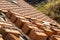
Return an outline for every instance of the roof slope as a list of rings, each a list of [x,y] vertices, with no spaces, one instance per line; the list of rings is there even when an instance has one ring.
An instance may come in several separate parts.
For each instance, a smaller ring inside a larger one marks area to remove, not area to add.
[[[23,0],[16,0],[18,4],[19,5],[13,4],[15,3],[8,1],[10,0],[0,0],[0,8],[5,10],[9,9],[14,12],[22,14],[20,15],[23,16],[28,16],[32,18],[36,18],[42,20],[43,21],[47,21],[55,24],[59,24],[53,20],[45,15],[41,13],[34,8]]]

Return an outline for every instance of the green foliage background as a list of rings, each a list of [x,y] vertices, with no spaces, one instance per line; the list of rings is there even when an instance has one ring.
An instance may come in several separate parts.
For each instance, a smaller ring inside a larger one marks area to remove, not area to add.
[[[36,9],[50,17],[55,20],[59,23],[60,23],[60,0],[40,0],[42,1],[38,0],[35,0],[31,1],[33,0],[28,0],[28,3],[29,3],[35,7]],[[27,0],[26,0],[26,1],[27,1]]]

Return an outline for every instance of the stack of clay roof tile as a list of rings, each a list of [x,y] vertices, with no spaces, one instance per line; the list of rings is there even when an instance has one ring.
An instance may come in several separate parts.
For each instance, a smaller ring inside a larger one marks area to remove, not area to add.
[[[45,22],[38,19],[34,18],[27,17],[29,16],[24,16],[18,15],[18,13],[13,12],[9,10],[0,10],[5,14],[3,15],[7,15],[6,16],[12,23],[16,25],[16,27],[17,27],[22,30],[22,32],[30,38],[30,40],[46,40],[51,39],[52,40],[52,36],[54,35],[58,35],[56,36],[60,35],[60,28],[56,25],[49,23],[51,25],[47,25],[43,23]],[[6,31],[10,33],[13,31],[7,31],[8,30],[10,29],[7,29]],[[15,31],[14,32],[15,34]]]
[[[13,0],[2,0],[0,1],[0,8],[1,10],[0,10],[0,15],[2,13],[3,15],[2,15],[3,17],[0,17],[3,18],[4,21],[2,21],[2,19],[0,19],[0,24],[1,26],[0,26],[0,34],[1,34],[1,39],[0,40],[60,40],[60,27],[59,24],[43,14],[37,11],[37,10],[32,7],[32,6],[25,2],[24,0],[16,0],[16,1],[13,1]],[[51,23],[45,24],[46,21],[51,22]],[[7,20],[4,20],[6,18]],[[17,5],[16,3],[18,3]],[[12,1],[13,1],[13,2]],[[17,2],[16,2],[17,1]],[[14,2],[15,2],[15,3]],[[20,31],[21,30],[21,31]]]
[[[3,12],[0,11],[0,40],[21,40],[25,40],[26,38],[24,39],[24,35],[25,36],[22,31],[18,28],[10,21],[8,21],[10,20],[5,17],[7,16],[4,16]],[[26,35],[27,38],[28,40],[28,37]],[[6,19],[7,19],[7,20],[6,21]],[[4,20],[4,21],[3,22],[3,20]]]

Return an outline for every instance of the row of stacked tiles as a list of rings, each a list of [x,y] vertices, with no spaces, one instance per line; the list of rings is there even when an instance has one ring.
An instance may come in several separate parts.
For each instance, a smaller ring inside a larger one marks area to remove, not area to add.
[[[14,26],[13,23],[9,22],[11,21],[5,22],[4,21],[0,19],[0,40],[23,40],[21,36],[20,35],[19,37],[20,33],[21,32],[14,30],[8,28],[18,28]]]
[[[52,25],[48,26],[44,25],[43,24],[42,22],[36,19],[27,17],[26,16],[24,17],[17,13],[12,12],[8,10],[8,11],[5,12],[5,16],[6,14],[7,18],[11,19],[9,20],[11,21],[19,28],[27,35],[30,37],[28,38],[31,38],[33,40],[46,40],[50,38],[51,36],[56,35],[60,35],[60,30],[56,25]],[[56,40],[59,40],[57,36]],[[53,40],[52,38],[51,40]]]

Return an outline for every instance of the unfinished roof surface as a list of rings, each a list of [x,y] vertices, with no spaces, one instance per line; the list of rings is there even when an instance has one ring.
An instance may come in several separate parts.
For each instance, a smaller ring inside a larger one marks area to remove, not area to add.
[[[1,35],[0,40],[60,40],[60,25],[59,27],[60,24],[59,24],[44,14],[42,14],[42,13],[38,11],[30,5],[23,0],[0,0],[0,37]],[[47,22],[46,23],[46,21],[47,21]],[[49,22],[50,22],[50,23],[49,24]]]

